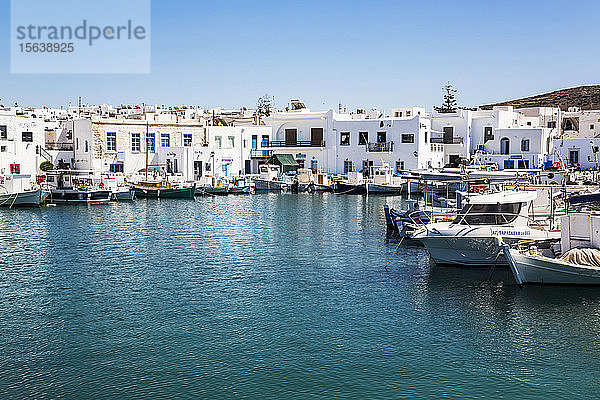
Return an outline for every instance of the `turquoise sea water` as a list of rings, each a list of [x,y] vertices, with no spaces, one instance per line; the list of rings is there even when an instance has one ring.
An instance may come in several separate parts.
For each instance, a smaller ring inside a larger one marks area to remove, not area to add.
[[[0,399],[13,399],[230,398],[293,399],[370,398],[569,398],[598,396],[600,389],[600,288],[533,287],[519,288],[510,283],[509,272],[431,266],[425,250],[401,247],[386,270],[384,266],[398,242],[385,240],[384,203],[401,206],[400,198],[323,195],[267,195],[201,198],[196,200],[139,200],[133,203],[0,211]]]

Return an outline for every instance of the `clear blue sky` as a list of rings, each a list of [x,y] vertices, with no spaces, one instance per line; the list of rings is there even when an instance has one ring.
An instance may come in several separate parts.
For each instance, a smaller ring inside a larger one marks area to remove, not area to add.
[[[442,85],[449,81],[457,87],[459,104],[468,106],[520,97],[566,87],[600,83],[600,22],[600,4],[596,1],[444,1],[412,2],[326,1],[223,1],[213,2],[172,0],[152,1],[152,73],[147,75],[10,75],[9,45],[9,0],[0,0],[0,97],[6,106],[18,101],[22,105],[65,105],[82,96],[85,103],[125,103],[192,104],[228,107],[254,106],[258,97],[266,93],[274,95],[278,106],[284,106],[290,98],[302,98],[311,109],[337,108],[338,101],[352,109],[358,107],[390,109],[395,106],[431,106],[440,102]]]

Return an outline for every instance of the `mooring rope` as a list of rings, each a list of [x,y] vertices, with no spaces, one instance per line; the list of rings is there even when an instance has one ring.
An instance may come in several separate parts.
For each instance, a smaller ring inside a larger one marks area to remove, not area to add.
[[[391,261],[393,257],[396,253],[398,249],[402,243],[405,237],[402,237],[395,249],[392,255],[389,259],[384,268],[385,268],[386,271],[388,271],[387,267]]]

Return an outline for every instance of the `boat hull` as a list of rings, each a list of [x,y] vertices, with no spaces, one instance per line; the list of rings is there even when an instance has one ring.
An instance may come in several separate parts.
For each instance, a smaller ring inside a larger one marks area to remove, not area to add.
[[[29,191],[16,193],[4,194],[0,194],[0,206],[7,207],[33,207],[40,206],[44,201],[46,197],[47,193],[42,191],[41,189]]]
[[[103,203],[107,203],[111,200],[112,192],[109,190],[97,190],[83,191],[72,189],[52,189],[50,195],[51,201],[55,203],[83,203],[88,204]]]
[[[371,183],[366,183],[366,190],[368,194],[385,194],[398,195],[407,192],[406,185],[393,185],[389,184],[387,185]]]
[[[600,269],[591,267],[566,263],[560,260],[539,256],[532,256],[522,254],[516,250],[512,249],[505,252],[515,279],[520,284],[552,284],[557,285],[561,284],[568,285],[600,285]]]
[[[112,195],[112,200],[115,201],[133,201],[135,197],[135,190],[131,189],[130,190],[124,191],[113,192]]]
[[[334,187],[334,193],[338,194],[342,194],[357,195],[367,194],[366,186],[363,184],[357,184],[359,185],[337,182]]]
[[[222,195],[228,195],[229,193],[229,188],[224,186],[223,187],[219,187],[205,186],[206,187],[201,187],[196,191],[196,195],[213,195],[217,196]]]
[[[422,236],[418,238],[426,247],[431,257],[436,264],[445,264],[471,266],[490,266],[494,265],[503,266],[508,266],[507,260],[501,252],[494,237],[467,237]]]
[[[284,182],[280,181],[272,181],[261,179],[254,179],[255,187],[255,191],[280,191],[287,190],[288,185]]]
[[[161,188],[145,187],[135,186],[135,196],[139,198],[179,198],[192,199],[194,198],[196,189],[195,186],[191,186],[182,188]]]

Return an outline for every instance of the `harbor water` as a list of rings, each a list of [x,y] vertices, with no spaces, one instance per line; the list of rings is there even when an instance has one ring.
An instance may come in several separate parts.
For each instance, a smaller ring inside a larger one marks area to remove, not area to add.
[[[386,268],[399,241],[385,239],[384,203],[401,208],[404,200],[396,197],[274,194],[250,196],[207,197],[194,200],[146,200],[90,206],[66,206],[0,210],[0,399],[69,399],[198,398],[325,399],[338,398],[457,398],[505,397],[525,399],[595,397],[600,389],[600,290],[593,288],[548,287],[516,287],[508,270],[434,267],[424,249],[400,247]]]

